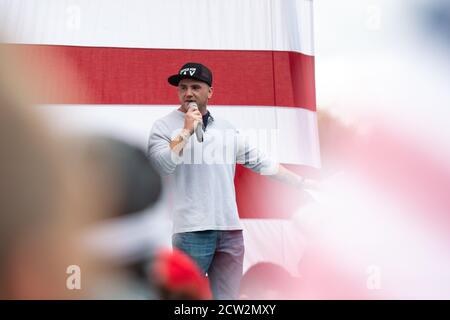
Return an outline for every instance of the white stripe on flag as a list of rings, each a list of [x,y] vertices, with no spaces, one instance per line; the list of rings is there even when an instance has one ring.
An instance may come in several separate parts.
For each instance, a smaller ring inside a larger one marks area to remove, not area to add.
[[[269,155],[283,163],[295,164],[316,167],[320,167],[319,143],[317,133],[317,124],[316,113],[302,108],[262,107],[232,106],[234,107],[213,106],[209,108],[214,116],[218,116],[230,121],[238,129],[251,134],[256,133],[258,146]],[[174,106],[158,106],[154,105],[150,107],[145,105],[134,106],[130,105],[125,106],[103,105],[51,105],[45,107],[54,123],[65,129],[70,128],[90,133],[98,133],[109,134],[124,139],[145,149],[147,144],[150,130],[155,120],[165,115],[174,109]],[[276,149],[270,141],[271,134],[275,134],[276,140]]]
[[[230,50],[260,50],[293,51],[313,56],[313,23],[312,18],[313,2],[309,0],[171,0],[164,1],[136,0],[93,1],[89,0],[67,1],[59,0],[16,0],[0,2],[0,28],[6,35],[6,40],[14,43],[68,45],[106,47]]]

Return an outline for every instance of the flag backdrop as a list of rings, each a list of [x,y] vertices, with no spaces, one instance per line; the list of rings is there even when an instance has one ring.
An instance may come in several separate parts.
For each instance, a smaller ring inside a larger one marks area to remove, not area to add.
[[[167,77],[177,71],[181,65],[188,61],[204,63],[213,71],[215,92],[210,104],[211,114],[227,118],[239,129],[276,130],[277,154],[271,154],[293,170],[302,174],[320,166],[315,97],[312,0],[169,0],[165,1],[133,0],[104,1],[100,0],[0,0],[0,13],[2,32],[7,42],[22,47],[29,57],[58,55],[77,71],[77,79],[82,85],[70,89],[72,94],[41,102],[54,108],[59,108],[76,120],[73,124],[109,133],[135,143],[145,148],[153,121],[178,106],[176,90],[167,83]],[[275,246],[299,246],[296,238],[283,236],[285,222],[280,222],[279,218],[289,218],[302,200],[295,191],[279,183],[238,166],[235,181],[239,213],[247,230],[247,265],[262,259],[252,247],[264,247],[264,239]],[[281,256],[276,260],[286,260],[289,252],[275,249],[271,251]],[[68,84],[62,79],[53,90],[62,92]],[[60,72],[55,64],[53,73]]]

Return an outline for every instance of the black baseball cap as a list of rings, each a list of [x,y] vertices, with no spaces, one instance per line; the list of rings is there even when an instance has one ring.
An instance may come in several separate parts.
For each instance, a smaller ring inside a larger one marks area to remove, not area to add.
[[[199,63],[194,63],[190,62],[183,65],[179,70],[178,74],[170,76],[168,79],[169,83],[174,86],[178,86],[179,82],[183,79],[189,78],[198,80],[206,83],[210,86],[212,86],[212,74],[210,70],[205,66]]]

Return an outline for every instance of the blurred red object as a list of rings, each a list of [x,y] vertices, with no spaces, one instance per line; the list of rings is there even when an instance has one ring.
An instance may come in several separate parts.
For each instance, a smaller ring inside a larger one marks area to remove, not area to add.
[[[159,287],[161,291],[163,299],[197,299],[199,300],[212,299],[212,296],[207,277],[203,275],[200,269],[192,259],[188,255],[181,251],[176,249],[163,249],[158,252],[153,267],[153,272],[154,280]]]

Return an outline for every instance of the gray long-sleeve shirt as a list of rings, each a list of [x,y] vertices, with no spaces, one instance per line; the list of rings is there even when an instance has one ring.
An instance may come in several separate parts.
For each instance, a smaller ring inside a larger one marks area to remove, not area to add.
[[[170,148],[170,141],[179,134],[183,127],[185,114],[179,110],[175,110],[155,122],[150,134],[148,149],[148,154],[153,164],[162,175],[170,175],[171,179],[169,190],[173,195],[173,223],[174,233],[208,230],[242,230],[237,209],[234,184],[235,166],[237,162],[256,172],[263,174],[274,174],[278,168],[277,163],[269,159],[254,146],[227,121],[210,117],[206,130],[203,135],[204,143],[198,143],[195,135],[191,136],[181,155],[177,156]]]

